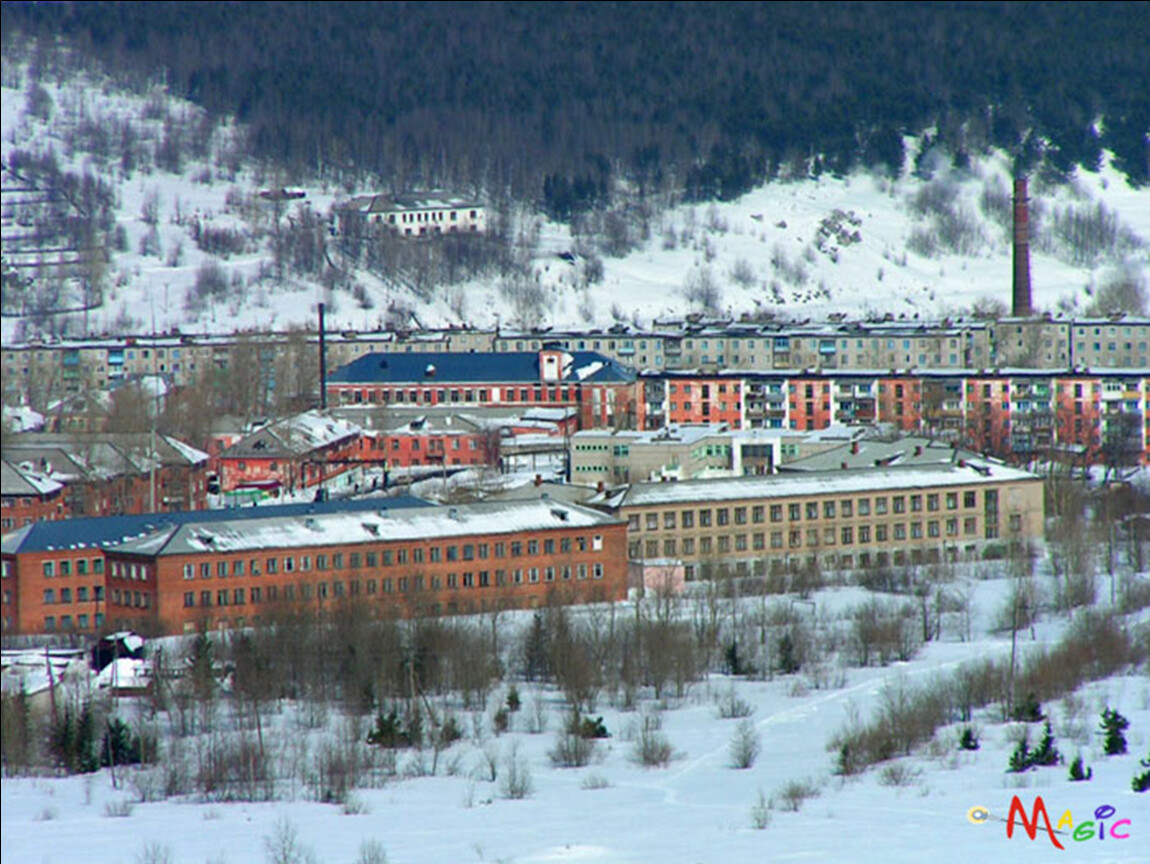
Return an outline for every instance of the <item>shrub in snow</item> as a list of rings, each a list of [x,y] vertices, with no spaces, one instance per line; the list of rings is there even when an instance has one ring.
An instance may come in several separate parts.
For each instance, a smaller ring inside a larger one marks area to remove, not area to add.
[[[737,770],[744,770],[752,767],[761,751],[761,739],[753,723],[748,719],[742,719],[738,725],[733,735],[729,746],[731,758],[731,767]]]
[[[643,717],[633,749],[634,758],[640,764],[646,767],[664,767],[669,764],[673,756],[673,749],[668,739],[661,731],[661,722],[656,715],[647,715]]]
[[[758,791],[756,802],[752,805],[750,813],[752,827],[757,830],[763,830],[767,828],[770,822],[774,804],[774,799],[767,799],[761,788]]]
[[[816,783],[809,779],[791,781],[784,785],[777,795],[783,809],[792,812],[799,812],[805,800],[819,796],[820,791]]]
[[[362,842],[360,846],[358,855],[355,860],[355,864],[386,864],[387,858],[385,851],[381,843],[373,837]]]
[[[595,749],[595,739],[587,738],[569,731],[558,733],[555,745],[549,753],[552,764],[558,767],[568,768],[583,767],[590,763]]]

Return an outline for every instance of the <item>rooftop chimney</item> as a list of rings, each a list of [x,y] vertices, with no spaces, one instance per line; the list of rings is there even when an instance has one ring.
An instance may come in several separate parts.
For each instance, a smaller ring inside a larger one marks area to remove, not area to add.
[[[1013,316],[1018,317],[1029,317],[1033,313],[1031,293],[1029,242],[1028,186],[1025,177],[1014,180],[1013,234]]]

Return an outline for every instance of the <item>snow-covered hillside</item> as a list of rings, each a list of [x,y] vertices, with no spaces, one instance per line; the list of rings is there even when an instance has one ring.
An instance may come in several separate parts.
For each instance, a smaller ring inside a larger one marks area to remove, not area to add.
[[[1009,774],[1007,764],[1025,726],[1035,744],[1043,724],[1002,723],[995,707],[976,712],[971,725],[980,740],[977,751],[958,748],[961,724],[946,727],[913,754],[847,779],[835,774],[834,735],[896,706],[917,689],[936,685],[965,665],[1011,656],[1010,635],[990,629],[1010,591],[1010,578],[978,579],[972,570],[958,580],[971,601],[969,638],[962,615],[947,616],[940,637],[907,662],[861,668],[833,664],[767,679],[713,675],[676,696],[671,688],[658,700],[645,687],[635,706],[603,693],[591,715],[600,715],[611,737],[597,740],[589,765],[559,768],[553,756],[567,710],[555,686],[519,683],[523,703],[501,735],[493,731],[493,713],[508,693],[494,690],[485,709],[435,697],[436,711],[454,710],[464,737],[440,753],[401,750],[395,773],[356,790],[344,804],[317,802],[306,784],[268,803],[229,803],[160,793],[156,778],[178,770],[172,760],[153,770],[122,769],[114,783],[109,771],[72,778],[4,778],[0,793],[4,861],[180,862],[379,862],[361,852],[374,839],[393,863],[454,861],[739,862],[790,860],[894,862],[1049,861],[1060,855],[1043,830],[1031,841],[1020,826],[1008,840],[1004,823],[1014,794],[1030,809],[1040,794],[1054,823],[1070,810],[1074,824],[1057,826],[1072,861],[1150,862],[1150,806],[1130,785],[1150,744],[1150,681],[1140,669],[1095,681],[1043,706],[1065,764]],[[335,705],[317,712],[289,702],[269,713],[266,741],[273,758],[318,763],[324,747],[352,729]],[[817,628],[871,596],[860,588],[832,588],[796,605],[789,597],[766,598],[767,609],[790,609]],[[1129,719],[1127,755],[1104,756],[1098,716],[1109,705]],[[673,753],[664,767],[644,767],[635,757],[644,722],[657,722]],[[1113,821],[1130,820],[1104,842],[1073,842],[1072,830],[1103,806],[1114,807]],[[1066,619],[1047,617],[1020,638],[1023,660],[1066,635]],[[168,743],[193,773],[208,735]],[[750,767],[735,768],[741,723],[760,748]],[[531,618],[512,612],[499,620],[505,645]],[[1079,753],[1094,773],[1090,782],[1069,782],[1067,766]],[[276,857],[269,843],[287,834],[294,836],[297,857]],[[967,817],[974,807],[988,808],[992,819],[980,825]],[[745,598],[743,613],[752,617],[761,600]],[[516,795],[507,778],[513,767],[523,786]],[[221,716],[215,736],[235,734]],[[1148,624],[1145,609],[1129,622],[1136,628]],[[575,612],[607,621],[606,609]],[[634,614],[625,604],[616,613],[621,620]],[[162,711],[152,723],[172,720]]]
[[[518,324],[576,327],[626,321],[649,326],[654,319],[694,310],[807,317],[837,312],[932,317],[951,313],[986,295],[1008,299],[1011,272],[1009,159],[992,153],[961,171],[941,152],[918,153],[924,139],[907,139],[912,157],[898,179],[862,174],[774,182],[730,203],[650,207],[640,217],[622,210],[614,228],[633,249],[621,257],[602,256],[602,273],[589,279],[587,257],[559,254],[604,246],[594,232],[574,238],[570,229],[518,208],[502,215],[519,250],[534,300],[525,306],[500,276],[415,292],[401,279],[387,279],[362,269],[340,272],[340,279],[295,276],[291,267],[277,268],[272,249],[278,229],[294,221],[326,225],[333,202],[365,189],[327,187],[245,162],[236,126],[209,122],[197,107],[171,98],[160,88],[134,94],[89,76],[50,81],[5,58],[3,74],[3,159],[8,166],[15,152],[54,155],[62,170],[100,178],[115,190],[114,222],[100,308],[34,324],[12,314],[3,317],[4,342],[32,335],[39,326],[76,335],[152,330],[229,332],[238,328],[284,328],[313,323],[315,304],[326,299],[336,328],[377,328],[411,311],[424,326]],[[1053,185],[1031,178],[1033,282],[1036,306],[1053,311],[1086,308],[1090,289],[1120,264],[1145,273],[1150,259],[1150,192],[1132,189],[1107,164],[1097,173],[1080,172],[1068,183]],[[258,192],[296,186],[308,193],[302,201],[268,203]],[[325,229],[328,261],[341,262]]]

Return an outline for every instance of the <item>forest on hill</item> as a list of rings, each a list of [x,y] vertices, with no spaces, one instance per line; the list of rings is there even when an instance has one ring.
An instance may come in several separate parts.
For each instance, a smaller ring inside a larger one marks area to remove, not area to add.
[[[36,42],[44,67],[64,60],[46,47],[60,37],[114,73],[145,84],[161,77],[171,92],[245,124],[253,154],[301,174],[354,181],[368,174],[392,190],[448,186],[537,203],[561,220],[605,203],[622,182],[641,193],[670,191],[692,200],[730,199],[780,174],[844,173],[859,165],[895,171],[905,163],[902,135],[928,130],[959,162],[994,145],[1014,154],[1020,168],[1067,174],[1076,166],[1096,169],[1106,148],[1132,184],[1150,183],[1150,67],[1146,62],[1150,20],[1140,3],[892,3],[525,3],[135,3],[5,3],[1,9],[4,51]]]

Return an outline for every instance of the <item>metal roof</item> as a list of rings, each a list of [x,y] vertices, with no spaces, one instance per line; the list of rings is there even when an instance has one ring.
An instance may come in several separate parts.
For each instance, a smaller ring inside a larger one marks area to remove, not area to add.
[[[422,386],[464,384],[551,384],[542,380],[539,364],[541,352],[499,352],[373,353],[364,356],[330,374],[327,379],[327,384],[414,384]],[[569,364],[565,362],[561,379],[554,383],[628,383],[635,380],[635,372],[599,352],[580,351],[564,352],[564,356],[572,358]]]
[[[544,500],[492,502],[448,507],[412,508],[358,513],[332,513],[313,515],[274,516],[240,522],[219,521],[209,525],[193,522],[168,527],[122,544],[116,552],[149,556],[174,556],[213,553],[252,552],[262,550],[379,543],[391,540],[433,540],[441,538],[507,534],[562,528],[597,528],[620,524],[620,520],[596,510],[569,503]]]
[[[710,480],[694,480],[671,483],[641,483],[604,497],[611,507],[619,507],[785,498],[827,494],[871,493],[1003,482],[1040,481],[1039,477],[1028,472],[996,464],[968,463],[964,466],[950,465],[896,467],[810,472]]]
[[[2,540],[2,553],[9,554],[83,548],[107,548],[170,527],[191,523],[236,522],[274,517],[303,517],[331,513],[356,513],[372,511],[433,507],[429,502],[407,495],[396,497],[342,500],[297,504],[250,507],[216,510],[181,511],[108,517],[92,517],[55,521],[37,522],[5,535]]]

